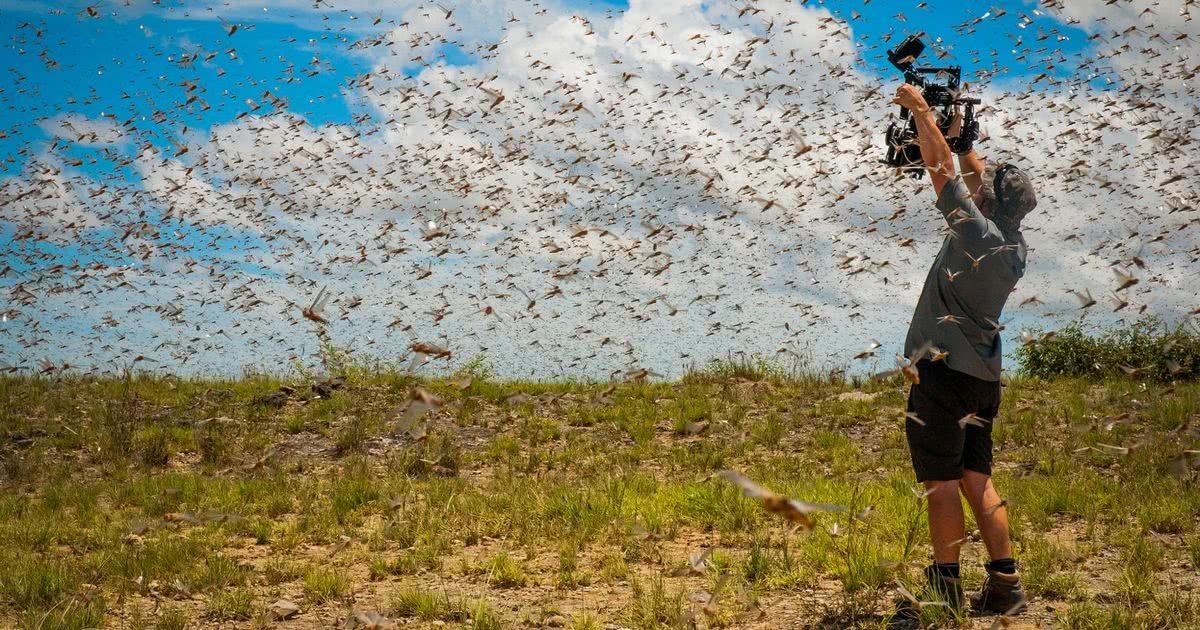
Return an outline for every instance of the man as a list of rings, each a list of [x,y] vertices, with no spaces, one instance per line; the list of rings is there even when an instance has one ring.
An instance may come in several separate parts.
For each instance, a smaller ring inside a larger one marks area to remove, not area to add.
[[[911,84],[901,85],[893,102],[910,110],[916,122],[921,158],[932,180],[937,203],[948,224],[948,234],[927,277],[906,338],[905,354],[915,365],[917,378],[910,388],[907,406],[906,436],[915,473],[928,493],[928,519],[935,563],[925,570],[931,584],[952,606],[961,607],[963,598],[959,575],[959,548],[965,533],[960,490],[970,506],[989,555],[986,583],[972,605],[978,612],[1009,613],[1023,609],[1025,598],[1011,551],[1006,510],[992,482],[992,424],[1000,404],[1001,347],[999,322],[1005,301],[1025,270],[1026,245],[1020,231],[1021,219],[1037,205],[1032,186],[1020,169],[1004,164],[986,181],[984,162],[967,145],[958,157],[961,180],[956,172],[949,145],[920,91]]]

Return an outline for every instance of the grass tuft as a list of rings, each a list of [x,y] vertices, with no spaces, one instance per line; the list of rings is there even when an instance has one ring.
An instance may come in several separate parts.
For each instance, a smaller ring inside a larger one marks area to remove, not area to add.
[[[350,593],[350,580],[343,574],[333,569],[321,568],[311,568],[303,577],[303,591],[307,599],[319,604],[340,599]]]

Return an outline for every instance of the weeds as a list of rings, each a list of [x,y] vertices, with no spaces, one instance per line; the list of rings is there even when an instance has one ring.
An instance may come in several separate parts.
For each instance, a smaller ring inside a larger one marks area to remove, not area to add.
[[[366,421],[358,415],[351,415],[343,419],[343,426],[339,431],[336,438],[334,447],[337,454],[342,455],[352,452],[361,451],[369,434]]]
[[[856,516],[863,508],[862,494],[859,488],[855,488],[847,507],[850,517],[846,520],[845,533],[831,540],[831,545],[838,558],[838,573],[846,592],[852,594],[863,589],[879,589],[888,577],[885,561],[881,552],[881,540],[873,532],[869,521]]]
[[[207,606],[206,617],[216,621],[242,621],[251,619],[255,609],[253,593],[249,589],[237,588],[236,589],[224,590],[214,593]]]
[[[189,626],[190,619],[186,612],[180,608],[173,606],[166,606],[158,613],[153,626],[155,630],[184,630]]]

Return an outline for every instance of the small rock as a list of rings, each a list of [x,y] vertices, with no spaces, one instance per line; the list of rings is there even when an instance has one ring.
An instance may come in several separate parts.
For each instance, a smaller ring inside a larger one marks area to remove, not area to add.
[[[394,624],[384,616],[376,612],[354,609],[351,614],[342,625],[343,629],[350,630],[382,630],[394,628]]]
[[[556,614],[544,619],[543,625],[547,627],[564,627],[567,622],[566,618],[561,615]]]
[[[269,611],[276,620],[285,620],[295,616],[301,611],[300,607],[292,601],[281,599],[275,602],[269,607]]]
[[[528,394],[522,392],[518,392],[506,397],[503,401],[504,404],[509,405],[515,405],[522,404],[534,400],[534,397]]]
[[[254,404],[278,408],[283,406],[288,401],[290,393],[286,393],[283,391],[279,391],[257,397],[251,402]]]
[[[329,398],[334,391],[341,389],[345,386],[346,380],[342,377],[338,376],[327,379],[323,381],[312,384],[312,389],[320,398]]]

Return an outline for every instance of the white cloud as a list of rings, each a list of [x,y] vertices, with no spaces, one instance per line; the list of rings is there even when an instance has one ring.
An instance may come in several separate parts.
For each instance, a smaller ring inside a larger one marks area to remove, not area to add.
[[[112,120],[104,119],[94,119],[78,114],[60,114],[60,115],[40,121],[39,126],[48,134],[52,136],[65,139],[79,145],[92,147],[110,145],[121,143],[127,136],[125,129]]]
[[[137,157],[135,165],[142,178],[142,187],[165,209],[165,218],[192,222],[201,225],[215,226],[220,225],[255,230],[262,225],[257,212],[258,195],[247,194],[230,186],[224,191],[218,190],[213,183],[201,177],[176,159],[162,157],[154,148],[146,146]]]
[[[0,222],[13,225],[18,233],[25,232],[28,240],[42,240],[58,244],[78,243],[83,232],[106,225],[98,210],[115,197],[114,193],[98,182],[82,179],[63,170],[63,165],[52,155],[44,154],[29,163],[21,174],[0,180]]]

